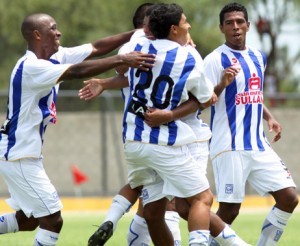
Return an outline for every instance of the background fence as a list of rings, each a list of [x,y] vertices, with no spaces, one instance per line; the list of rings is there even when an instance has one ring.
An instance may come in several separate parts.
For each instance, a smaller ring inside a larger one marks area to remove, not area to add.
[[[122,100],[118,91],[107,92],[100,97],[92,101],[86,102],[80,100],[77,95],[77,91],[65,91],[61,90],[59,95],[57,109],[57,124],[47,128],[43,153],[44,155],[44,164],[48,174],[61,196],[72,196],[79,193],[84,196],[108,196],[116,194],[119,190],[127,181],[127,171],[123,153],[123,147],[121,135],[122,129]],[[300,100],[300,96],[297,94],[284,95],[280,94],[276,100],[278,108],[270,109],[282,125],[283,129],[282,139],[277,143],[273,144],[273,147],[289,168],[299,188],[300,185],[300,151],[299,136],[300,128],[299,124],[300,120],[300,109],[293,107],[282,107],[282,103],[297,105]],[[73,175],[71,169],[73,165],[77,166],[81,172],[85,174],[88,178],[87,182],[77,185],[73,182]],[[0,117],[1,125],[5,118],[6,100],[6,91],[0,94]],[[7,188],[2,179],[0,177],[0,196],[8,196]],[[202,117],[205,122],[209,122],[210,110],[203,111]],[[214,192],[212,169],[208,164],[208,176],[211,182],[212,188]],[[247,186],[247,194],[251,194],[255,193],[252,188]],[[265,129],[267,136],[271,139],[272,135]]]

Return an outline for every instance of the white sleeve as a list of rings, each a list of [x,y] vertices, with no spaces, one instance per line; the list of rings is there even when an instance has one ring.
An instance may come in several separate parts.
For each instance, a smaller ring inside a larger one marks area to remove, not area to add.
[[[212,96],[214,91],[214,87],[213,85],[203,72],[200,72],[197,77],[197,79],[192,82],[192,87],[190,87],[189,92],[191,92],[197,99],[200,103],[205,103],[210,100]]]
[[[206,76],[204,73],[203,63],[196,58],[196,62],[195,67],[189,77],[189,86],[188,90],[197,98],[200,103],[205,103],[209,100],[210,100],[213,94],[214,88],[213,84],[211,82]]]
[[[204,72],[205,74],[212,83],[215,86],[220,83],[223,70],[224,70],[222,66],[221,65],[220,56],[216,53],[218,52],[213,52],[211,53],[205,57],[204,62]]]
[[[68,48],[59,46],[59,51],[52,56],[51,56],[50,60],[55,60],[62,64],[69,64],[67,63],[75,64],[79,63],[85,60],[92,52],[93,48],[92,44],[84,44],[82,45]]]
[[[46,60],[40,59],[38,60],[27,60],[24,64],[23,76],[27,76],[26,81],[31,81],[28,85],[29,88],[36,90],[42,90],[51,88],[57,84],[58,80],[61,76],[72,64],[54,64],[51,62]]]

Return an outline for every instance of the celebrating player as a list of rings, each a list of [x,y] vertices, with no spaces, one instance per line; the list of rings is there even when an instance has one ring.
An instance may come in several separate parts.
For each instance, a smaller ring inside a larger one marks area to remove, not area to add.
[[[128,40],[133,32],[129,32],[99,40],[92,43],[70,48],[61,47],[59,41],[61,34],[58,30],[55,20],[50,15],[38,13],[30,15],[25,18],[22,24],[21,30],[24,38],[27,42],[28,47],[25,55],[20,58],[12,72],[9,89],[7,118],[0,131],[0,173],[7,184],[11,195],[8,204],[17,212],[2,215],[0,222],[0,234],[22,231],[29,231],[39,227],[34,240],[34,245],[56,245],[63,222],[60,212],[62,205],[55,187],[51,183],[42,165],[42,147],[46,127],[48,123],[55,123],[56,119],[55,101],[59,83],[65,80],[93,76],[123,64],[147,70],[155,61],[153,56],[139,53],[134,53],[87,61],[83,61],[88,58],[105,54],[116,48]]]
[[[263,129],[263,119],[267,120],[270,131],[275,131],[274,142],[280,138],[281,128],[279,124],[263,104],[263,93],[264,75],[266,64],[266,57],[261,51],[246,45],[246,34],[249,29],[250,25],[246,8],[238,3],[231,3],[223,7],[220,13],[220,29],[225,37],[225,43],[217,48],[210,54],[204,60],[206,74],[215,85],[215,91],[219,98],[218,102],[212,106],[212,137],[210,147],[210,154],[212,159],[217,195],[219,206],[217,213],[226,223],[231,224],[238,215],[245,193],[245,185],[247,180],[260,195],[271,194],[276,202],[264,221],[259,241],[258,246],[276,245],[293,211],[298,204],[298,200],[293,180],[286,166],[273,150],[265,137]],[[223,69],[233,66],[241,67],[241,71],[230,86],[225,88],[219,83]]]

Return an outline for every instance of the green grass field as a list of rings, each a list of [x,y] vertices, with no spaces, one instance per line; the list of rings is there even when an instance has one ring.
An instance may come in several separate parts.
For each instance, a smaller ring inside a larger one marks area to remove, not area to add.
[[[93,225],[101,223],[104,218],[104,214],[95,212],[77,212],[79,213],[71,212],[63,213],[64,223],[57,246],[82,246],[87,245],[87,241],[89,237],[96,229]],[[242,238],[252,245],[255,245],[260,233],[261,225],[267,213],[266,211],[262,212],[242,212],[234,223],[233,227]],[[299,210],[293,214],[278,246],[295,246],[300,245],[300,237],[298,237],[300,225],[300,213]],[[20,232],[15,234],[0,235],[0,246],[32,246],[35,232]],[[120,246],[127,245],[126,238],[127,230],[133,214],[126,214],[119,223],[116,231],[113,236],[106,245],[109,246]],[[181,221],[182,246],[188,246],[188,234],[185,221]]]

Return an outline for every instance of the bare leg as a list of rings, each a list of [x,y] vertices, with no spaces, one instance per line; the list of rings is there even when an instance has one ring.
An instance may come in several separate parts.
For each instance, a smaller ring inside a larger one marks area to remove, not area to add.
[[[189,231],[199,230],[207,230],[209,229],[210,219],[210,208],[212,204],[213,197],[211,192],[209,189],[193,197],[189,198],[186,199],[190,205],[189,213],[188,218],[188,227]]]
[[[165,198],[162,199],[154,202],[149,203],[144,206],[144,217],[147,223],[150,235],[154,245],[159,246],[173,246],[174,244],[174,240],[172,235],[165,221],[165,213],[167,202],[169,201]]]
[[[289,187],[289,188],[284,189],[274,192],[269,193],[274,197],[274,198],[276,202],[275,207],[277,207],[279,209],[288,213],[292,213],[298,204],[298,197],[296,191],[297,190],[293,187]]]
[[[19,231],[32,231],[36,229],[39,225],[39,220],[31,216],[30,218],[27,217],[22,210],[20,210],[16,212],[16,219],[19,227]]]
[[[229,203],[221,202],[220,201],[218,210],[216,213],[224,222],[230,225],[231,225],[236,218],[238,216],[241,205],[241,203]]]
[[[61,229],[63,224],[63,220],[61,216],[61,212],[59,211],[55,213],[44,217],[38,218],[40,226],[40,228],[41,228],[48,231],[59,233]]]

